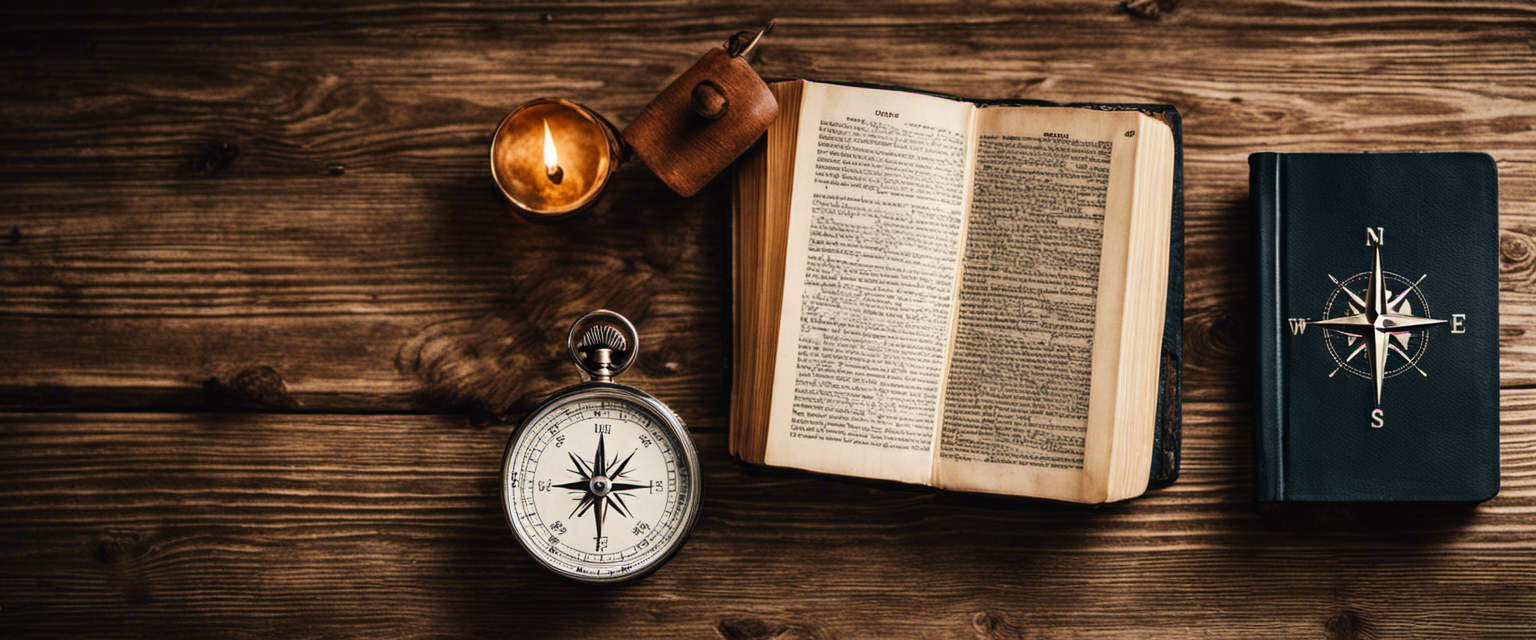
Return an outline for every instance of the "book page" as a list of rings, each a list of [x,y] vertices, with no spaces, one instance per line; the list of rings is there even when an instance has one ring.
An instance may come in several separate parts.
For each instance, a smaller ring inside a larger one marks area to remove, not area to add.
[[[733,203],[736,207],[734,253],[733,304],[736,321],[736,345],[731,396],[731,453],[750,463],[763,464],[783,295],[783,282],[798,122],[804,81],[774,82],[769,87],[780,107],[779,115],[769,127],[762,140],[738,161]]]
[[[903,92],[806,83],[802,100],[782,312],[765,463],[822,472],[921,483],[929,481],[964,228],[972,105],[964,102]]]
[[[1105,285],[1105,252],[1107,211],[1129,210],[1138,113],[1052,107],[985,107],[976,112],[976,144],[972,197],[953,348],[947,382],[936,472],[941,487],[1083,501],[1101,500],[1088,485],[1100,484],[1108,456],[1108,424],[1089,424],[1096,376],[1115,365],[1111,333],[1119,292]]]

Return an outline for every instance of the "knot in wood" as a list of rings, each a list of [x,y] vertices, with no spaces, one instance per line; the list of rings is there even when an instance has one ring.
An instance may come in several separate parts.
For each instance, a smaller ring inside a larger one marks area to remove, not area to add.
[[[1499,241],[1500,273],[1506,275],[1518,275],[1524,278],[1529,278],[1536,267],[1536,241],[1530,234],[1512,230],[1501,230]]]
[[[220,142],[206,146],[183,165],[183,170],[192,174],[215,174],[223,172],[231,168],[240,154],[240,149],[238,145],[228,142]]]
[[[1122,10],[1134,17],[1149,20],[1159,20],[1171,13],[1177,8],[1178,0],[1122,0],[1121,5]]]
[[[693,87],[691,103],[693,111],[699,116],[709,120],[716,120],[725,114],[729,106],[729,101],[721,87],[716,83],[710,80],[702,80]]]
[[[273,409],[296,409],[303,405],[291,395],[281,374],[271,366],[262,365],[247,368],[234,375],[227,383],[217,378],[209,379],[205,384],[205,394],[213,405],[236,408],[268,410]]]
[[[1355,612],[1348,610],[1342,610],[1329,618],[1324,624],[1325,636],[1328,640],[1363,640],[1372,636],[1366,628],[1362,617]]]

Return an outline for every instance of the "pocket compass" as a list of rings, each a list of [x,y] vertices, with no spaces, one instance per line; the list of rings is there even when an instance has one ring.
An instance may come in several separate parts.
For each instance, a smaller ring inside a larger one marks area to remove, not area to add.
[[[602,309],[583,315],[570,328],[566,341],[574,363],[591,378],[559,391],[535,408],[514,432],[508,444],[502,465],[502,494],[505,513],[519,543],[541,564],[557,574],[583,582],[610,583],[642,577],[660,566],[681,548],[695,523],[700,507],[699,461],[685,424],[665,405],[643,391],[611,380],[635,362],[639,339],[633,325],[620,314]]]

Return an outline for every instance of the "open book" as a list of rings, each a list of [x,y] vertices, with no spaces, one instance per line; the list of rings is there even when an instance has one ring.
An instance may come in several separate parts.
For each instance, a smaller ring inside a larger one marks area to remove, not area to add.
[[[1176,462],[1181,263],[1170,274],[1170,245],[1178,236],[1176,113],[1169,108],[1087,107],[978,103],[906,91],[794,81],[772,84],[781,112],[761,143],[738,166],[735,196],[734,314],[736,333],[730,443],[732,454],[749,463],[971,491],[1094,503],[1135,497],[1160,473],[1167,480]]]

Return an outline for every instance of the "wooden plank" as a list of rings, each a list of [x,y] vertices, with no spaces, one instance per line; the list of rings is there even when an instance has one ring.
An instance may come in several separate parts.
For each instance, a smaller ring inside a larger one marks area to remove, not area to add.
[[[9,406],[72,406],[77,397],[88,406],[220,406],[202,390],[208,379],[228,381],[246,367],[269,366],[281,374],[293,399],[307,409],[387,410],[480,407],[501,411],[576,380],[562,343],[567,324],[583,311],[606,306],[627,314],[642,328],[642,356],[631,379],[662,395],[683,401],[714,398],[723,393],[729,328],[723,279],[729,255],[726,223],[701,205],[667,194],[659,183],[637,186],[631,171],[614,188],[656,205],[644,211],[626,211],[616,198],[605,216],[562,228],[521,224],[495,202],[489,185],[393,198],[356,185],[334,206],[315,206],[311,188],[289,179],[263,180],[267,194],[249,213],[210,198],[189,210],[116,216],[90,209],[74,215],[40,216],[9,249],[0,330],[11,337],[0,350],[10,363],[0,376],[0,395]]]
[[[1201,636],[1228,637],[1460,637],[1527,634],[1536,622],[1536,390],[1504,392],[1503,491],[1497,499],[1469,511],[1423,507],[1333,509],[1260,516],[1250,502],[1247,413],[1222,402],[1187,404],[1184,477],[1178,485],[1136,500],[1095,509],[949,495],[745,469],[728,461],[723,433],[696,435],[706,472],[704,514],[687,548],[659,573],[623,588],[592,590],[547,576],[516,546],[500,512],[497,473],[509,427],[475,428],[460,418],[428,416],[149,414],[0,414],[0,532],[0,624],[10,637],[383,635],[672,638],[1031,637]]]
[[[815,2],[775,6],[662,0],[619,4],[353,3],[315,8],[245,2],[237,13],[194,4],[121,3],[87,13],[56,3],[6,9],[0,29],[0,321],[0,409],[310,411],[314,416],[246,413],[0,414],[0,626],[8,637],[403,636],[830,638],[867,637],[1454,637],[1527,635],[1536,623],[1536,340],[1525,334],[1536,322],[1536,84],[1529,29],[1536,7],[1516,0],[1472,3],[1138,2],[1139,14],[1112,0],[984,4]],[[728,350],[728,187],[721,181],[696,198],[677,199],[635,165],[623,170],[597,217],[571,227],[538,227],[509,218],[489,183],[485,153],[492,127],[517,102],[548,94],[575,99],[622,123],[709,45],[774,15],[781,20],[755,63],[765,76],[882,82],[972,96],[1173,102],[1185,113],[1188,229],[1184,476],[1174,487],[1128,503],[1092,509],[910,491],[740,468],[726,460],[723,428]],[[1484,150],[1499,160],[1502,197],[1503,494],[1475,510],[1326,508],[1255,514],[1250,499],[1251,302],[1245,156],[1255,151]],[[706,512],[689,547],[661,572],[634,586],[593,591],[547,577],[516,547],[499,514],[495,472],[509,428],[484,413],[520,414],[543,394],[576,379],[560,352],[565,322],[595,306],[618,308],[639,321],[646,353],[629,378],[675,406],[696,429],[706,469]],[[416,412],[423,415],[341,415],[328,412]]]
[[[1503,204],[1504,384],[1536,386],[1536,343],[1523,329],[1536,309],[1536,73],[1528,27],[1536,9],[1524,2],[1445,3],[1158,2],[1173,9],[1150,20],[1102,3],[1056,1],[955,7],[942,3],[803,3],[776,8],[666,0],[615,5],[467,3],[421,7],[364,2],[301,9],[253,3],[232,14],[198,6],[121,5],[86,13],[44,4],[14,9],[0,23],[0,158],[0,362],[0,408],[109,408],[516,412],[572,378],[556,344],[565,322],[591,307],[611,305],[640,319],[648,350],[633,380],[696,414],[702,430],[721,427],[728,338],[728,187],[720,180],[698,198],[678,199],[636,165],[624,169],[597,218],[567,228],[538,227],[507,217],[485,170],[489,134],[501,115],[526,98],[555,94],[586,103],[622,124],[702,51],[736,29],[780,18],[756,65],[765,76],[880,82],[975,96],[1170,102],[1185,113],[1189,265],[1187,390],[1191,401],[1246,401],[1251,298],[1247,291],[1246,153],[1256,150],[1485,150],[1499,160]],[[261,402],[231,401],[230,382],[268,369],[285,383]]]

